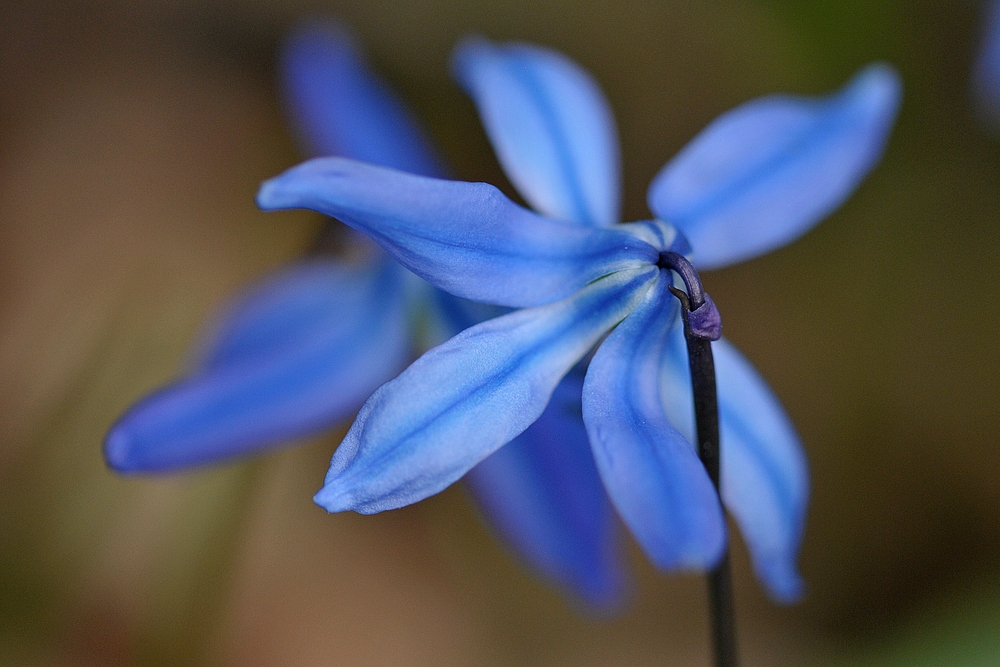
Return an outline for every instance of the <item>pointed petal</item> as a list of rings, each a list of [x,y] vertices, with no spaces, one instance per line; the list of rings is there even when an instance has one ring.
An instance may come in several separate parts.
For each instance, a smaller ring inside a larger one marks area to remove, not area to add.
[[[722,339],[712,344],[717,377],[721,435],[721,468],[723,501],[738,523],[752,556],[755,570],[774,598],[780,601],[793,601],[802,593],[803,585],[795,563],[803,532],[808,496],[808,468],[796,432],[777,399],[760,376],[733,345]],[[672,422],[692,441],[694,437],[693,404],[684,338],[679,327],[672,337],[663,375],[662,387],[666,410]]]
[[[590,225],[606,226],[618,222],[620,191],[619,147],[612,112],[599,87],[585,70],[565,56],[555,51],[523,43],[496,45],[478,38],[464,40],[457,48],[453,58],[455,76],[477,105],[481,118],[501,164],[511,181],[534,208],[552,217]]]
[[[661,568],[711,568],[721,556],[726,540],[725,523],[717,494],[692,445],[669,423],[661,404],[658,384],[662,358],[676,311],[676,299],[667,289],[669,273],[664,271],[641,305],[606,338],[590,363],[583,392],[583,414],[599,471],[615,507],[649,557]]]
[[[581,416],[582,375],[574,370],[557,387],[549,404],[540,418],[519,436],[474,467],[464,478],[488,521],[527,563],[572,592],[588,605],[600,609],[612,609],[621,601],[625,591],[626,577],[618,547],[618,534],[615,517],[597,471]]]
[[[338,155],[428,176],[444,176],[443,164],[411,112],[367,64],[353,34],[334,21],[316,21],[302,25],[292,32],[283,46],[279,58],[279,74],[289,115],[302,140],[306,153],[318,156]]]
[[[898,74],[888,65],[876,64],[861,71],[839,92],[827,98],[815,99],[774,96],[752,101],[717,118],[666,166],[650,184],[648,204],[656,215],[675,224],[690,239],[699,268],[713,268],[754,257],[793,241],[840,205],[880,159],[900,101],[901,86]]]
[[[542,217],[514,204],[492,185],[430,179],[340,158],[327,158],[308,161],[263,184],[256,200],[262,209],[309,208],[335,217],[372,237],[410,270],[440,288],[463,298],[510,306],[536,306],[564,298],[595,279],[617,271],[655,263],[659,253],[651,246],[623,229],[595,229]]]
[[[316,263],[290,271],[272,286],[266,284],[234,309],[232,318],[223,324],[207,352],[204,365],[192,375],[147,397],[124,414],[108,433],[104,448],[109,465],[120,472],[162,472],[249,454],[290,439],[310,435],[348,416],[374,389],[402,367],[409,351],[402,285],[402,270],[390,261],[366,269],[353,271]],[[341,287],[323,293],[313,290],[324,283]],[[306,287],[300,293],[295,284]]]
[[[594,282],[569,299],[543,307],[520,310],[473,327],[422,356],[401,375],[377,390],[362,408],[356,420],[334,456],[323,488],[314,499],[330,512],[349,510],[372,513],[413,503],[443,490],[496,449],[513,439],[539,417],[560,379],[604,334],[635,307],[655,273],[654,267],[619,272]]]

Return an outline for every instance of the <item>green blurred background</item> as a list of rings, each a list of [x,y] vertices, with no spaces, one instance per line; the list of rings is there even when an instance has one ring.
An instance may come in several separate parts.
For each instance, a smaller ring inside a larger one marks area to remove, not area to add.
[[[969,71],[980,36],[980,7],[972,2],[617,2],[408,0],[394,3],[225,0],[206,2],[8,2],[0,8],[0,632],[1,665],[707,665],[704,583],[697,577],[658,575],[629,547],[637,573],[627,613],[609,620],[584,616],[528,573],[489,536],[459,487],[410,508],[371,517],[326,514],[311,503],[339,434],[243,463],[162,479],[120,479],[106,470],[99,450],[104,430],[131,401],[181,371],[186,352],[209,313],[241,284],[291,259],[309,245],[321,222],[309,214],[262,215],[251,204],[258,182],[297,161],[275,94],[273,56],[280,35],[296,20],[316,12],[340,18],[357,29],[378,68],[410,99],[461,178],[498,183],[509,192],[470,103],[448,79],[447,58],[456,39],[469,32],[538,42],[563,50],[595,74],[617,115],[623,150],[626,220],[646,217],[645,188],[658,169],[716,115],[752,97],[774,92],[821,93],[837,87],[869,60],[886,60],[898,66],[906,86],[903,107],[883,163],[840,210],[800,241],[769,256],[705,276],[732,338],[767,377],[799,427],[810,459],[814,489],[801,563],[810,591],[802,604],[784,609],[769,602],[752,579],[743,546],[736,544],[735,572],[741,643],[747,665],[1000,665],[1000,453],[996,448],[1000,318],[1000,138],[979,122],[969,100]]]

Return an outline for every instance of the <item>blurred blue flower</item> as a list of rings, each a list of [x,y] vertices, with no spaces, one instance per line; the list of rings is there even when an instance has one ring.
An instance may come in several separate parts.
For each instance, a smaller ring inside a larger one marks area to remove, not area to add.
[[[712,268],[753,257],[794,240],[840,204],[878,161],[894,118],[901,90],[896,73],[884,64],[867,67],[834,96],[818,99],[771,96],[744,105],[718,118],[654,178],[647,201],[658,219],[617,225],[619,178],[617,138],[607,104],[588,75],[564,56],[539,47],[469,40],[457,48],[456,76],[473,98],[506,173],[538,214],[516,205],[491,185],[441,180],[339,158],[311,160],[263,184],[257,198],[262,209],[308,208],[330,215],[369,235],[409,270],[460,298],[520,309],[471,327],[426,353],[368,399],[336,453],[316,502],[330,511],[376,512],[409,504],[441,491],[532,425],[543,414],[565,375],[597,345],[583,384],[583,418],[600,475],[617,510],[649,557],[662,568],[708,568],[720,557],[726,538],[722,507],[692,446],[692,401],[675,300],[667,289],[672,275],[656,264],[662,252],[694,253],[700,268]],[[715,347],[722,435],[723,501],[743,531],[758,574],[776,599],[794,599],[802,588],[794,561],[801,538],[808,492],[807,467],[794,429],[765,383],[732,345],[720,340]],[[514,487],[509,502],[531,498]]]
[[[983,3],[984,19],[981,40],[978,53],[973,64],[972,79],[972,93],[979,112],[984,119],[995,126],[1000,126],[1000,0],[993,0]]]
[[[316,254],[269,277],[228,306],[198,352],[188,376],[142,400],[121,417],[107,435],[105,450],[109,464],[121,473],[165,472],[246,455],[330,428],[353,413],[376,388],[403,369],[414,348],[428,348],[416,331],[430,322],[431,339],[437,343],[472,325],[504,310],[461,301],[419,280],[353,230],[352,246],[367,242],[357,262]],[[619,557],[616,520],[594,464],[580,416],[581,372],[568,374],[549,408],[533,426],[474,468],[466,478],[486,518],[529,563],[596,608],[612,605],[621,597],[626,579]],[[341,155],[418,174],[440,176],[447,171],[408,109],[366,64],[351,35],[335,23],[307,23],[289,37],[280,55],[280,71],[287,112],[303,146],[313,155]]]

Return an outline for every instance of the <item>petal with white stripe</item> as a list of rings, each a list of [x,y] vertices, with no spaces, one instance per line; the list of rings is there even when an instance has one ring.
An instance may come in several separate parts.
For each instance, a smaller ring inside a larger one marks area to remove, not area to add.
[[[719,497],[692,445],[669,422],[660,401],[659,376],[677,307],[675,298],[667,289],[669,273],[662,269],[660,278],[641,305],[613,331],[601,345],[590,364],[583,391],[583,414],[597,465],[613,503],[642,548],[656,565],[665,569],[705,569],[713,566],[721,556],[726,542],[726,530]]]
[[[307,208],[332,216],[370,236],[409,269],[439,288],[464,298],[515,307],[543,305],[565,298],[593,280],[617,271],[647,266],[658,259],[658,250],[623,229],[586,227],[541,216],[516,205],[492,185],[426,178],[341,158],[323,158],[306,162],[264,183],[257,196],[258,205],[265,210]]]
[[[314,500],[330,512],[349,510],[372,513],[413,503],[443,490],[491,453],[517,436],[540,416],[560,379],[601,337],[637,305],[655,274],[654,267],[619,272],[596,281],[572,297],[548,306],[520,310],[476,325],[423,355],[402,374],[376,391],[360,410],[358,417],[333,457],[324,485]]]

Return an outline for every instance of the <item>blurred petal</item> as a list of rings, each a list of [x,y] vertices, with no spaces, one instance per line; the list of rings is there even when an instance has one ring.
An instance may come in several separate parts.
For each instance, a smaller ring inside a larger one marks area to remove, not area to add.
[[[357,271],[318,262],[294,269],[244,298],[224,323],[209,346],[202,370],[149,396],[127,411],[109,432],[104,446],[108,464],[120,472],[161,472],[252,453],[285,440],[310,435],[349,415],[374,389],[404,366],[408,348],[401,268],[388,261]],[[324,283],[332,289],[320,290]]]
[[[427,334],[432,343],[431,347],[439,345],[463,330],[481,322],[509,313],[512,309],[459,298],[438,289],[433,289],[433,297],[428,300],[429,308],[428,329]]]
[[[569,589],[591,606],[608,610],[620,602],[625,588],[626,578],[618,547],[618,533],[615,518],[596,468],[581,416],[582,375],[574,370],[557,387],[548,406],[539,419],[520,435],[474,467],[464,478],[488,521],[530,565]]]
[[[323,488],[315,497],[316,502],[331,512],[351,509],[363,513],[372,513],[413,503],[441,491],[498,448],[513,439],[540,416],[560,379],[604,334],[635,307],[655,273],[653,266],[615,273],[591,284],[572,297],[544,307],[520,310],[473,327],[422,356],[394,380],[382,386],[367,401],[334,456]]]
[[[230,366],[261,360],[274,353],[281,353],[305,338],[325,329],[332,338],[340,337],[351,325],[341,314],[359,311],[369,305],[372,280],[378,271],[392,270],[382,264],[376,269],[353,268],[341,261],[330,257],[313,257],[281,269],[245,290],[224,308],[197,355],[196,369],[200,371],[217,370]]]
[[[663,357],[676,311],[676,299],[667,289],[669,275],[665,270],[640,306],[614,330],[600,346],[590,364],[583,391],[583,414],[597,465],[615,507],[649,557],[661,568],[709,568],[719,560],[726,542],[725,524],[718,496],[692,445],[668,421],[660,401],[659,378]]]
[[[808,469],[797,434],[779,402],[759,375],[734,346],[723,339],[712,344],[717,376],[721,434],[722,501],[738,522],[750,551],[757,574],[778,601],[792,601],[802,594],[803,585],[795,563],[803,532],[808,496]],[[672,337],[662,380],[663,399],[670,419],[693,443],[694,439],[693,406],[686,349],[682,331],[678,327]]]
[[[621,228],[593,229],[542,217],[514,204],[492,185],[430,179],[336,157],[308,161],[263,184],[256,200],[262,209],[309,208],[335,217],[373,238],[409,269],[443,290],[464,298],[507,306],[536,306],[564,298],[595,279],[617,271],[654,263],[659,255],[654,248]]]
[[[428,176],[444,176],[442,163],[412,114],[399,98],[368,66],[353,35],[337,22],[307,22],[291,33],[280,54],[279,75],[293,125],[301,135],[306,153],[318,156],[338,155]]]
[[[749,102],[717,118],[653,179],[648,195],[649,208],[658,216],[677,225],[691,242],[699,268],[713,268],[754,257],[795,240],[841,204],[880,159],[902,94],[899,76],[890,66],[879,64],[865,68],[837,94],[819,99],[772,96]]]
[[[974,63],[972,75],[973,94],[980,112],[985,119],[995,125],[1000,125],[1000,1],[983,2],[984,11],[984,28],[979,52]]]
[[[457,79],[477,104],[483,123],[505,172],[527,201],[538,211],[557,218],[592,225],[611,225],[619,220],[620,172],[618,141],[612,112],[600,89],[585,70],[561,53],[527,44],[511,43],[499,46],[475,37],[462,42],[456,50],[453,62]]]

